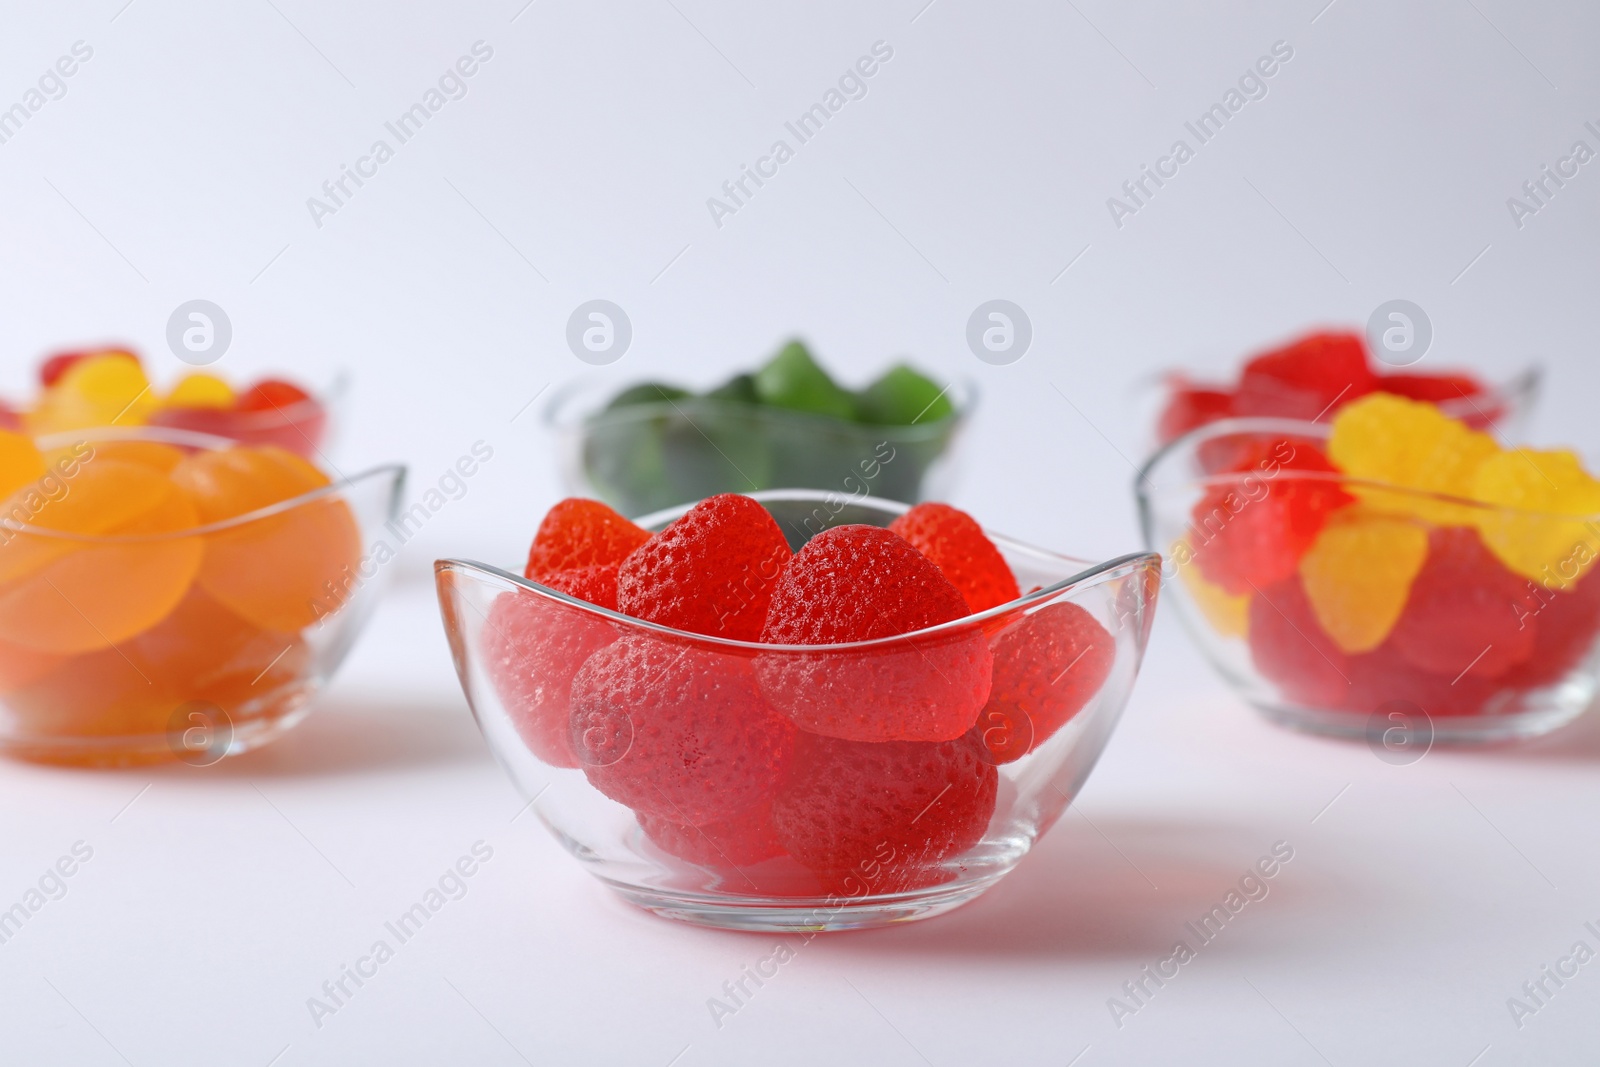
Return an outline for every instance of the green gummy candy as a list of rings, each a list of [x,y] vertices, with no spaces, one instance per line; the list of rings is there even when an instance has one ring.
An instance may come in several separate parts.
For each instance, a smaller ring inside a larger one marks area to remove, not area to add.
[[[801,341],[791,341],[754,375],[754,387],[760,402],[777,407],[846,419],[855,418],[854,402],[849,393],[839,387],[817,363]]]
[[[883,425],[903,425],[935,423],[953,414],[954,406],[941,386],[905,364],[897,364],[858,394],[856,408],[860,419],[865,422]]]
[[[757,391],[754,375],[742,372],[706,394],[708,398],[719,400],[755,404],[761,402]]]

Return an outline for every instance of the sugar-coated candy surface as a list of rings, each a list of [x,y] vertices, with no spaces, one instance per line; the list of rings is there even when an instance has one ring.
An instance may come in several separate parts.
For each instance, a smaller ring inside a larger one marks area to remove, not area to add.
[[[764,804],[749,812],[736,812],[729,818],[697,826],[682,824],[648,812],[637,813],[637,818],[646,836],[658,847],[679,858],[703,867],[726,870],[735,870],[783,855],[784,849],[773,826],[770,805]]]
[[[759,640],[773,590],[791,554],[782,531],[767,510],[750,497],[724,493],[702,501],[634,551],[623,563],[618,577],[618,607],[623,613],[682,630],[741,641]]]
[[[1427,526],[1411,520],[1371,513],[1354,506],[1333,516],[1300,561],[1299,572],[1310,607],[1321,629],[1346,653],[1370,652],[1387,638],[1411,595],[1412,585],[1428,554],[1429,538]]]
[[[265,628],[291,632],[305,628],[340,607],[357,581],[354,571],[361,557],[360,535],[354,517],[345,501],[330,496],[207,535],[204,560],[197,581],[209,594],[245,618]],[[210,524],[241,516],[329,485],[329,479],[304,459],[276,446],[240,446],[195,453],[173,468],[171,478],[193,502],[202,523]]]
[[[883,648],[813,654],[778,652],[762,654],[756,666],[764,693],[803,730],[861,741],[913,740],[928,741],[954,740],[969,729],[988,696],[992,658],[982,632],[973,628]],[[815,645],[868,641],[923,630],[967,615],[967,602],[936,566],[897,534],[872,526],[848,525],[828,529],[810,540],[782,571],[760,639],[770,644]]]
[[[867,743],[803,734],[796,739],[792,764],[772,807],[774,828],[789,854],[813,871],[829,891],[854,896],[902,891],[939,882],[950,876],[940,867],[979,842],[995,808],[998,773],[969,738],[941,743],[895,742]]]
[[[1109,632],[1080,605],[1060,601],[1031,613],[997,637],[993,645],[993,681],[990,696],[973,729],[995,764],[1010,762],[1041,746],[1085,706],[1105,682],[1115,661],[1115,642]]]
[[[542,581],[542,576],[555,572],[601,565],[617,565],[650,538],[650,534],[601,502],[579,498],[568,498],[558,503],[548,511],[541,523],[530,550],[524,573],[529,579]]]
[[[1430,494],[1471,499],[1479,466],[1499,450],[1493,438],[1443,414],[1435,406],[1380,392],[1344,407],[1334,417],[1327,456],[1350,478],[1390,484]],[[1472,524],[1480,510],[1412,494],[1390,492],[1378,487],[1351,485],[1351,492],[1378,509],[1442,524]]]
[[[570,742],[588,780],[605,795],[638,811],[657,814],[681,824],[700,824],[728,817],[728,813],[753,808],[773,797],[791,754],[795,733],[793,726],[764,702],[746,659],[633,634],[592,654],[572,680]]]
[[[1251,598],[1247,637],[1253,664],[1264,677],[1278,686],[1288,700],[1314,708],[1338,708],[1346,706],[1350,683],[1348,658],[1321,629],[1297,575],[1265,588]]]
[[[1347,403],[1373,391],[1378,381],[1368,362],[1364,341],[1359,334],[1329,332],[1311,334],[1284,347],[1255,357],[1244,365],[1233,404],[1233,413],[1242,416],[1277,416],[1310,420],[1317,418],[1337,403]]]
[[[999,551],[983,532],[982,527],[968,514],[944,503],[920,503],[892,521],[887,529],[903,538],[932,562],[962,594],[970,611],[975,614],[1018,598],[1020,594],[1016,580]]]
[[[1412,586],[1410,596],[1394,630],[1391,642],[1404,658],[1421,669],[1456,677],[1464,674],[1495,679],[1531,655],[1539,620],[1526,614],[1528,594],[1525,581],[1507,571],[1485,547],[1475,529],[1445,526],[1431,531],[1428,558]]]
[[[1600,516],[1600,482],[1589,475],[1576,454],[1566,450],[1545,451],[1522,448],[1498,453],[1485,459],[1476,471],[1473,488],[1476,499],[1499,507],[1485,510],[1475,517],[1486,544],[1511,571],[1554,589],[1567,589],[1600,558],[1600,538],[1585,521]],[[1574,521],[1562,521],[1557,516],[1572,516]]]
[[[574,768],[580,764],[571,744],[571,680],[590,655],[616,640],[619,635],[611,625],[578,609],[562,605],[531,592],[509,591],[498,594],[486,617],[483,634],[483,658],[492,683],[515,728],[536,757],[553,767]]]
[[[1352,502],[1337,480],[1320,479],[1314,476],[1336,471],[1320,450],[1307,441],[1255,440],[1240,449],[1231,472],[1243,476],[1210,486],[1193,509],[1189,543],[1202,576],[1230,595],[1240,595],[1282,580],[1296,572],[1301,558],[1319,534],[1330,514]]]

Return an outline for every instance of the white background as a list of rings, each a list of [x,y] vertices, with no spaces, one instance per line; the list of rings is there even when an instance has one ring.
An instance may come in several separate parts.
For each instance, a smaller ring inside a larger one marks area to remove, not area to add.
[[[1299,738],[1268,727],[1225,691],[1165,618],[1125,722],[1074,812],[986,899],[926,925],[813,941],[720,1030],[705,1004],[774,940],[679,927],[615,903],[536,824],[487,756],[456,688],[425,575],[440,553],[514,562],[560,486],[534,397],[587,372],[562,339],[571,309],[600,296],[628,310],[634,346],[600,377],[713,383],[799,331],[852,384],[900,354],[984,392],[955,499],[996,529],[1075,554],[1105,556],[1137,547],[1129,483],[1148,431],[1150,379],[1172,365],[1223,372],[1252,350],[1315,323],[1356,324],[1391,297],[1417,301],[1436,329],[1424,368],[1464,363],[1498,378],[1540,360],[1553,376],[1531,436],[1596,452],[1594,326],[1600,163],[1591,163],[1520,229],[1505,202],[1600,121],[1600,8],[1544,2],[1210,4],[728,3],[707,0],[349,5],[105,0],[94,4],[8,5],[0,35],[0,107],[9,106],[80,39],[94,55],[0,152],[0,389],[22,394],[39,355],[78,342],[131,341],[163,381],[183,369],[162,340],[171,309],[198,296],[225,307],[235,330],[224,373],[354,378],[335,458],[344,470],[402,458],[422,490],[480,439],[495,457],[407,548],[385,607],[310,721],[276,746],[209,769],[105,774],[0,766],[0,907],[11,903],[79,839],[95,856],[0,954],[0,1062],[92,1064],[543,1063],[1010,1063],[1557,1064],[1594,1062],[1600,962],[1590,964],[1518,1030],[1505,1001],[1600,922],[1600,863],[1594,852],[1600,724],[1591,717],[1538,744],[1387,766],[1362,746]],[[1296,857],[1224,934],[1120,1029],[1105,1004],[1280,839]],[[480,838],[495,854],[454,902],[319,1029],[305,1003]],[[1105,204],[1279,40],[1294,49],[1269,86],[1120,229]],[[880,39],[895,54],[830,124],[720,229],[705,204]],[[480,39],[494,58],[336,214],[315,225],[305,204]],[[966,316],[995,296],[1026,308],[1036,339],[1020,363],[988,367],[965,349]]]

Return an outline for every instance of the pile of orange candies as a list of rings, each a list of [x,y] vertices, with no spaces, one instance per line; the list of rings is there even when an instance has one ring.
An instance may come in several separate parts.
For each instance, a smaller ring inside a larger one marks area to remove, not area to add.
[[[311,463],[275,445],[241,445],[200,451],[146,439],[86,440],[42,451],[27,434],[0,431],[0,677],[0,717],[7,747],[26,749],[30,740],[138,738],[169,732],[175,710],[192,701],[211,703],[236,719],[271,713],[313,668],[305,631],[340,606],[347,594],[343,579],[360,555],[360,531],[350,508],[335,491],[285,505],[331,484]],[[258,517],[229,522],[284,503]]]

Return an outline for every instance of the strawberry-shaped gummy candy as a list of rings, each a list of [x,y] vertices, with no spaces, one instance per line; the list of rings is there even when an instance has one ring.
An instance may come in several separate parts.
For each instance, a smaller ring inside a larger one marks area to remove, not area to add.
[[[696,825],[725,820],[772,798],[789,758],[796,730],[763,700],[745,658],[636,633],[592,653],[572,680],[570,736],[573,750],[589,781],[604,794],[639,811],[655,814],[679,824]]]
[[[633,551],[622,564],[618,576],[618,608],[623,612],[648,621],[690,632],[750,642],[759,639],[773,589],[791,554],[785,536],[769,512],[753,499],[738,494],[721,494],[702,501]]]
[[[994,811],[998,777],[995,767],[980,754],[979,746],[969,738],[940,743],[894,742],[867,743],[803,734],[797,738],[792,764],[771,810],[776,833],[790,855],[812,870],[831,892],[854,896],[902,891],[944,881],[951,875],[943,865],[979,842]]]
[[[859,741],[915,740],[938,741],[958,739],[972,725],[989,692],[992,657],[982,632],[975,627],[854,650],[807,654],[798,649],[764,653],[757,661],[758,677],[769,700],[804,730]],[[843,525],[826,530],[808,542],[784,569],[773,596],[761,640],[767,643],[804,646],[876,641],[946,623],[967,615],[966,601],[938,568],[896,533],[865,525]]]
[[[887,529],[902,537],[932,562],[962,594],[971,612],[975,614],[1018,598],[1020,594],[1016,580],[999,551],[971,515],[945,504],[929,502],[918,504],[892,522]]]

